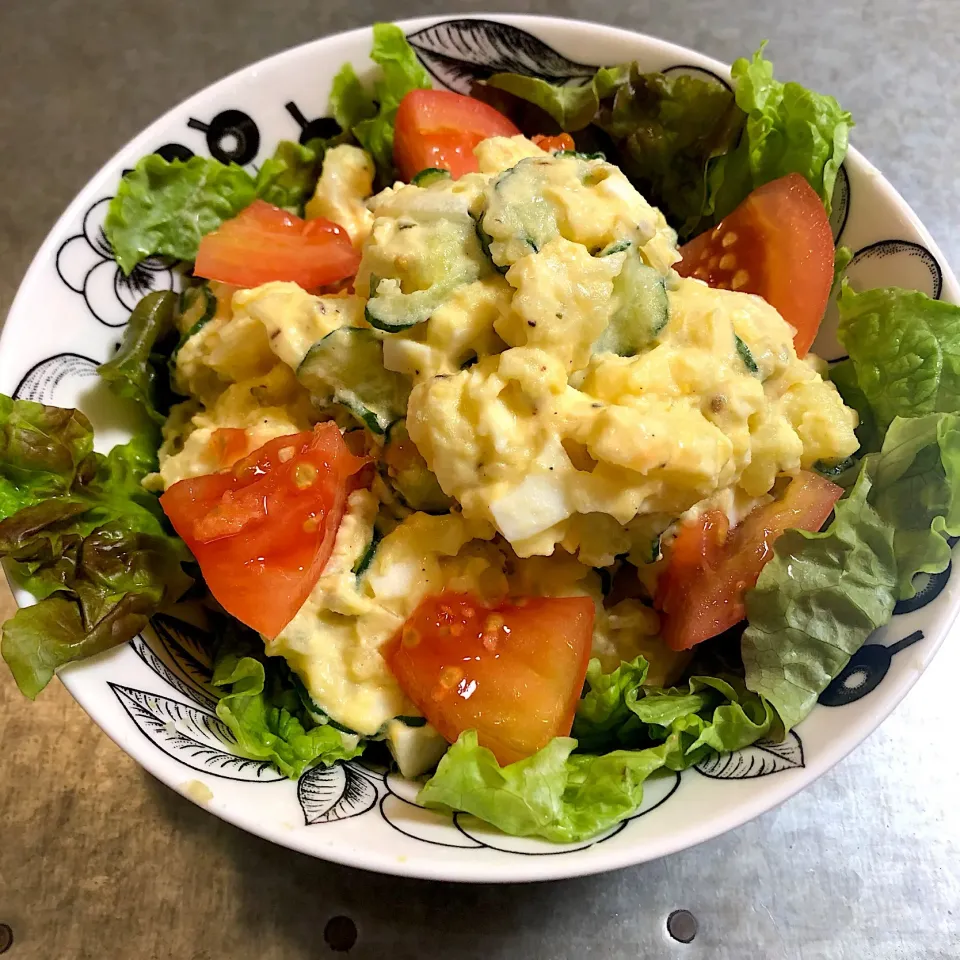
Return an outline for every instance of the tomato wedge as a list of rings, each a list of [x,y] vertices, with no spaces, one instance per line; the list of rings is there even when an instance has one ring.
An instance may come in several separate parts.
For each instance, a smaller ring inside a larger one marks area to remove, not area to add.
[[[226,470],[181,481],[173,485],[159,498],[164,511],[197,560],[212,594],[229,613],[271,639],[290,621],[310,593],[331,554],[349,492],[357,486],[357,475],[368,461],[349,452],[334,422],[318,424],[313,430],[273,439]]]
[[[768,301],[795,330],[794,343],[798,356],[805,356],[814,341],[826,307],[833,280],[834,246],[830,224],[819,196],[800,174],[793,173],[755,189],[740,205],[715,228],[695,238],[681,248],[682,261],[675,267],[682,276],[704,280],[710,286],[756,294]]]
[[[532,142],[546,152],[569,151],[575,151],[575,143],[572,137],[567,133],[550,136],[537,134],[532,137]]]
[[[469,594],[449,592],[424,599],[400,631],[381,648],[384,658],[406,694],[429,721],[451,743],[465,730],[477,729],[479,744],[491,749],[502,765],[531,755],[555,737],[569,734],[582,689],[592,643],[594,604],[590,598],[524,598],[503,603],[494,608],[484,606]]]
[[[756,508],[731,531],[725,514],[718,510],[710,510],[682,528],[668,549],[668,563],[657,584],[655,605],[661,612],[661,637],[673,650],[684,650],[727,630],[745,617],[744,594],[755,585],[763,567],[772,556],[774,542],[786,529],[820,530],[844,490],[813,472],[801,471],[789,484],[782,499]]]
[[[514,136],[521,133],[511,121],[492,107],[476,99],[449,91],[433,90],[413,90],[404,97],[396,113],[393,158],[403,180],[410,181],[415,174],[427,168],[447,169],[454,179],[479,169],[473,150],[480,141],[495,136]]]
[[[194,269],[195,275],[243,287],[254,287],[270,281],[292,281],[307,289],[313,289],[342,281],[355,275],[360,259],[345,229],[323,217],[307,221],[261,200],[255,200],[250,206],[201,239]]]

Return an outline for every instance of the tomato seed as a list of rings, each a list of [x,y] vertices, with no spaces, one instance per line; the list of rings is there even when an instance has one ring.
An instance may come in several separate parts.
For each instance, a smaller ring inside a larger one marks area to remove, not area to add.
[[[724,248],[728,248],[737,242],[738,237],[736,233],[732,231],[728,231],[723,237],[721,241],[721,246]]]
[[[419,643],[421,638],[419,632],[415,629],[409,626],[405,626],[402,631],[401,640],[402,645],[407,648],[411,648],[417,646]]]
[[[308,489],[317,480],[317,469],[310,464],[306,463],[300,463],[294,469],[293,481],[296,487],[301,490]]]
[[[289,462],[294,456],[296,451],[294,447],[290,446],[291,447],[285,447],[280,449],[278,455],[280,462],[283,463]]]
[[[737,290],[746,285],[749,281],[749,275],[747,271],[743,269],[739,269],[734,275],[732,279],[732,289]]]
[[[441,687],[448,690],[455,688],[464,678],[463,672],[460,668],[452,666],[445,666],[441,671],[439,681]]]
[[[456,667],[450,666],[446,666],[441,669],[438,683],[431,692],[431,698],[435,701],[441,701],[454,689],[460,684],[464,677],[463,671]]]
[[[732,253],[727,253],[720,258],[719,265],[722,270],[732,270],[736,265],[736,256]]]

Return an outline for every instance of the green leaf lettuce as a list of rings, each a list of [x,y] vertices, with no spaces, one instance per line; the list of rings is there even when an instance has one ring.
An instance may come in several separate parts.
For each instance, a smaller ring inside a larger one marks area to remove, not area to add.
[[[373,28],[373,45],[370,57],[381,69],[381,74],[375,83],[372,100],[365,101],[357,90],[352,67],[344,67],[334,82],[334,89],[339,92],[336,108],[346,120],[354,120],[348,127],[359,142],[371,154],[377,169],[380,182],[386,186],[393,178],[395,169],[393,162],[394,125],[397,109],[405,95],[414,89],[431,89],[430,77],[420,63],[400,28],[390,23],[376,23]],[[376,102],[376,113],[361,119],[353,119],[369,112],[369,104]]]
[[[283,661],[270,661],[253,653],[260,640],[236,642],[237,628],[228,624],[224,633],[227,642],[222,644],[215,663],[213,683],[225,691],[217,706],[217,714],[235,735],[241,752],[250,758],[271,761],[286,776],[297,779],[307,767],[318,763],[327,765],[359,755],[364,749],[358,738],[344,734],[328,724],[314,725],[306,716],[301,702]]]
[[[755,588],[746,595],[748,625],[740,643],[748,688],[761,696],[776,709],[785,733],[807,715],[821,693],[873,631],[890,619],[896,598],[897,569],[893,529],[871,505],[868,498],[874,483],[866,466],[848,496],[837,503],[833,520],[824,532],[786,531],[774,543],[774,557],[764,566]]]
[[[960,306],[931,299],[922,293],[898,288],[880,288],[858,293],[845,281],[838,302],[840,318],[837,336],[849,354],[859,388],[869,407],[882,435],[896,416],[912,417],[941,412],[960,412]]]
[[[118,396],[125,397],[137,403],[147,416],[158,425],[162,425],[169,410],[172,397],[167,359],[178,338],[174,323],[177,295],[170,291],[155,291],[141,299],[132,313],[125,327],[120,347],[114,357],[98,367],[98,373]]]
[[[213,159],[196,156],[186,161],[167,161],[153,153],[139,160],[134,169],[124,176],[108,208],[104,229],[119,266],[128,275],[140,260],[153,255],[164,255],[183,260],[194,260],[202,237],[216,229],[222,222],[235,216],[256,198],[256,186],[248,172],[235,164],[225,165]]]
[[[791,173],[801,173],[818,194],[829,214],[838,170],[847,152],[852,118],[833,97],[818,94],[794,82],[781,83],[774,78],[772,64],[764,58],[762,46],[750,59],[740,58],[733,64],[731,72],[738,106],[746,116],[744,135],[737,148],[713,163],[708,176],[708,200],[705,210],[716,223],[731,212],[752,189]]]
[[[418,802],[428,806],[467,811],[511,834],[567,842],[593,836],[635,813],[643,799],[643,781],[660,770],[682,771],[713,753],[740,749],[768,734],[775,719],[772,709],[739,681],[704,677],[692,677],[685,688],[643,687],[648,665],[641,656],[605,675],[594,660],[588,670],[588,690],[579,705],[572,738],[557,738],[530,757],[501,768],[490,751],[478,745],[476,731],[465,732],[445,754],[435,773],[419,793]]]
[[[615,750],[603,756],[572,754],[577,742],[571,738],[557,738],[530,757],[501,768],[491,751],[478,745],[476,731],[466,731],[442,758],[434,775],[422,788],[417,801],[427,807],[468,812],[508,833],[519,836],[539,836],[555,842],[570,842],[593,836],[633,814],[642,802],[644,780],[664,767],[664,757],[676,747],[668,742],[644,751]]]
[[[291,141],[281,141],[273,155],[265,161],[258,172],[255,184],[256,196],[268,203],[285,209],[298,216],[303,214],[305,204],[312,196],[321,172],[326,143],[321,140],[314,140],[305,145]]]
[[[168,161],[155,154],[146,155],[122,179],[108,209],[104,229],[119,265],[128,275],[141,260],[149,256],[164,255],[187,261],[195,259],[202,238],[239,213],[258,198],[301,216],[306,201],[311,197],[321,170],[325,141],[317,140],[304,145],[290,141],[280,141],[272,157],[264,161],[256,178],[237,164],[224,164],[212,158],[195,156],[185,161]]]

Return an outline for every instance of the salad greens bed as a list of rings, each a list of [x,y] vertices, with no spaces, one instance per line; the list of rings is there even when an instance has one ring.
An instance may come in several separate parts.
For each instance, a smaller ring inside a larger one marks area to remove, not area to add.
[[[859,412],[861,449],[851,463],[824,467],[846,490],[825,530],[783,534],[747,601],[746,629],[700,646],[683,685],[666,689],[646,685],[647,665],[641,657],[606,675],[593,660],[570,737],[556,739],[535,755],[503,768],[469,731],[450,747],[418,798],[428,806],[468,811],[510,833],[567,842],[590,836],[631,815],[641,802],[644,780],[661,770],[680,771],[714,753],[736,750],[765,737],[781,738],[810,712],[817,698],[874,630],[890,620],[896,601],[913,595],[915,574],[945,570],[951,556],[947,538],[960,532],[960,308],[899,288],[856,291],[840,278],[850,253],[837,254],[841,342],[850,355],[830,372],[845,401]],[[34,698],[61,666],[133,638],[159,610],[177,614],[204,601],[205,591],[192,558],[140,481],[155,468],[160,427],[174,399],[167,366],[177,346],[175,295],[153,292],[135,308],[118,353],[98,370],[112,390],[143,410],[141,431],[105,456],[94,452],[91,424],[82,413],[0,396],[0,552],[12,577],[39,600],[3,625],[2,653],[23,693]],[[833,99],[775,79],[762,50],[734,64],[735,94],[710,78],[644,73],[637,64],[600,69],[590,83],[574,88],[514,74],[496,74],[473,92],[511,117],[527,133],[572,132],[579,151],[603,150],[686,238],[716,224],[755,187],[793,171],[806,176],[828,210],[852,120]],[[127,273],[146,256],[161,254],[190,262],[202,236],[258,198],[302,214],[331,143],[358,142],[374,157],[381,186],[393,182],[393,120],[403,95],[431,83],[398,27],[378,24],[372,54],[382,73],[371,91],[347,64],[334,80],[330,107],[342,133],[303,145],[283,141],[257,174],[201,156],[182,162],[147,155],[123,178],[104,225],[119,264]],[[224,692],[216,711],[234,732],[241,750],[296,778],[308,766],[357,756],[366,746],[309,717],[286,663],[266,659],[259,636],[208,608],[205,614],[220,640],[213,680]]]

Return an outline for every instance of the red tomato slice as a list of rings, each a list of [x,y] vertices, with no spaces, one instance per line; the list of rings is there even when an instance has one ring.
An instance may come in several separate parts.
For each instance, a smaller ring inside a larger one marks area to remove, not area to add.
[[[451,743],[465,730],[477,729],[479,744],[492,750],[502,765],[531,755],[555,737],[569,734],[582,689],[592,643],[594,604],[589,598],[525,598],[503,603],[495,608],[485,607],[469,594],[448,592],[425,599],[398,633],[381,650],[402,689],[430,722]]]
[[[770,303],[795,330],[794,342],[798,356],[805,356],[816,337],[828,300],[833,280],[834,248],[831,227],[820,198],[801,174],[793,173],[755,189],[741,204],[715,228],[695,238],[681,248],[682,261],[675,267],[682,276],[699,278],[714,287],[758,294]]]
[[[843,489],[813,472],[801,471],[789,484],[782,499],[756,508],[730,532],[726,516],[718,510],[708,511],[693,522],[683,526],[668,549],[668,564],[657,585],[655,604],[662,613],[661,636],[673,650],[685,650],[730,628],[745,617],[744,595],[755,586],[763,567],[773,555],[773,543],[786,529],[819,530],[831,513]]]
[[[539,134],[532,137],[532,142],[537,145],[543,150],[548,152],[569,151],[575,151],[575,143],[572,137],[567,132],[552,136],[540,135]]]
[[[289,622],[309,595],[330,556],[349,492],[356,487],[356,476],[368,460],[350,454],[336,425],[330,422],[317,425],[313,430],[271,440],[227,470],[181,481],[171,486],[159,499],[164,511],[197,560],[212,594],[229,613],[266,636],[272,638]]]
[[[251,205],[201,240],[194,268],[195,275],[243,287],[254,287],[270,281],[291,281],[308,290],[339,282],[355,275],[361,256],[353,247],[347,232],[337,224],[322,218],[307,221],[260,200],[255,200]]]
[[[403,180],[408,181],[419,171],[429,168],[447,169],[454,179],[479,169],[473,150],[480,141],[493,136],[514,136],[520,133],[513,123],[492,107],[476,99],[449,91],[433,90],[413,90],[404,97],[398,109],[395,122],[394,161]]]

